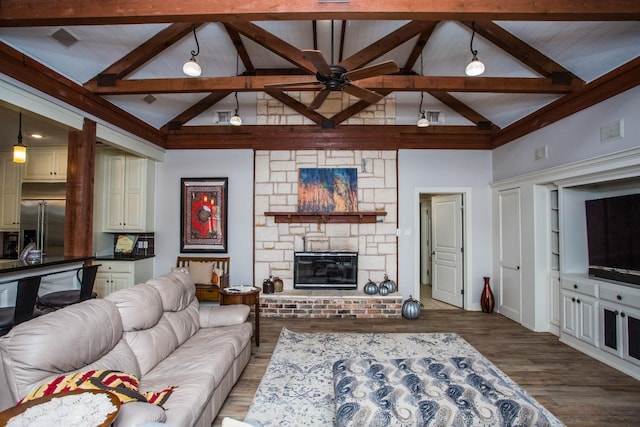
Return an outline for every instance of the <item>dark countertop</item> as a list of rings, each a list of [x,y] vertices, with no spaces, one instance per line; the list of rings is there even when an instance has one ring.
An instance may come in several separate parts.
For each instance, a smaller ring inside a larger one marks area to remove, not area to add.
[[[33,264],[18,260],[0,260],[0,274],[23,271],[47,267],[72,263],[82,262],[96,258],[92,256],[84,257],[74,257],[54,256],[52,257],[43,257],[41,261]]]
[[[95,257],[96,261],[134,261],[151,258],[156,256],[152,254],[153,255],[115,255],[101,256]]]

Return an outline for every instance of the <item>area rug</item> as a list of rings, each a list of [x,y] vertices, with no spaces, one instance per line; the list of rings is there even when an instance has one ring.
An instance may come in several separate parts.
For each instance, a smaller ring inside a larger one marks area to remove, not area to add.
[[[283,329],[265,374],[261,381],[244,421],[256,427],[295,426],[392,426],[564,426],[560,421],[457,334],[446,333],[299,333]],[[401,386],[411,391],[400,390]]]

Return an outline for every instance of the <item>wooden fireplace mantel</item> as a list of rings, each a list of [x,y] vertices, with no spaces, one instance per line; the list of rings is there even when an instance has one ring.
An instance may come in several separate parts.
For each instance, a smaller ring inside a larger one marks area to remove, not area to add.
[[[378,216],[386,216],[386,211],[362,211],[360,212],[265,212],[264,216],[271,216],[275,217],[275,223],[376,223]]]

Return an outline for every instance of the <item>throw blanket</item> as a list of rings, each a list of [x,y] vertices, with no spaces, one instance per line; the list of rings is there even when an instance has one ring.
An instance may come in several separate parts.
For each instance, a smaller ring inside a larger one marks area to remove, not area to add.
[[[484,359],[471,356],[440,359],[435,357],[408,358],[385,360],[377,360],[358,357],[340,360],[334,363],[333,370],[336,410],[336,425],[340,427],[355,426],[372,427],[395,426],[549,426],[550,422],[527,395],[503,380]]]

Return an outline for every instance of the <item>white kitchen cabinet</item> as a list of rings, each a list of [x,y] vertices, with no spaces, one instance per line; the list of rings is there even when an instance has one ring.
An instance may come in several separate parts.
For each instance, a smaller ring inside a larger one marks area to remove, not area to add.
[[[12,158],[12,153],[0,153],[0,231],[19,231],[19,212],[22,164],[13,163]]]
[[[600,345],[601,349],[633,364],[640,366],[640,309],[634,307],[640,307],[640,292],[622,287],[610,288],[605,287],[601,290],[600,303],[600,318],[601,326]]]
[[[98,260],[95,262],[100,264],[96,277],[94,289],[98,296],[98,298],[102,298],[107,295],[116,291],[127,288],[139,283],[142,283],[153,277],[153,258],[147,258],[134,261],[124,260],[112,261]]]
[[[67,177],[68,155],[66,147],[45,148],[41,147],[29,147],[27,154],[27,162],[25,163],[24,176],[24,181],[37,181],[41,182],[48,181],[66,181]]]
[[[149,232],[154,230],[154,217],[153,213],[155,192],[154,188],[155,178],[155,164],[150,160],[123,153],[110,153],[105,156],[104,178],[105,211],[103,232],[120,232],[124,231],[137,232]]]
[[[562,281],[561,298],[561,333],[574,337],[593,346],[598,346],[598,314],[597,286],[591,283],[585,283],[568,280]]]

